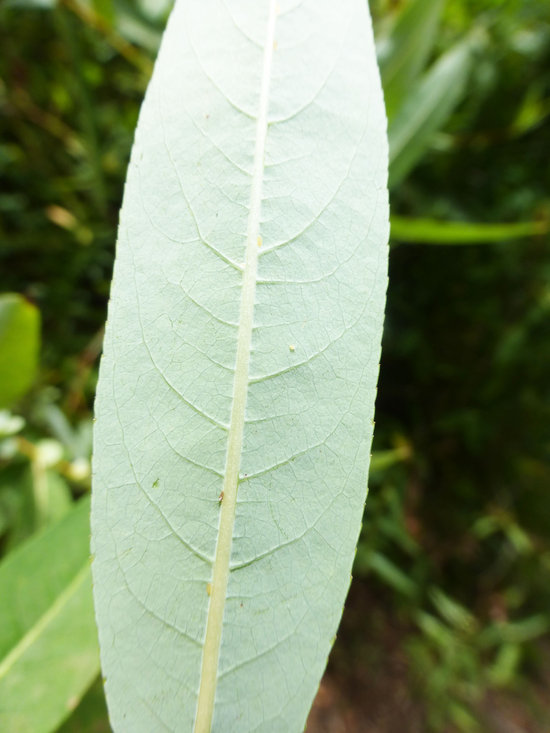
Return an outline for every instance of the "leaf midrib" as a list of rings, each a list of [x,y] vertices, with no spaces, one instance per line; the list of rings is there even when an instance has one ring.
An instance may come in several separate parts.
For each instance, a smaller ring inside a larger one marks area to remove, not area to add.
[[[270,0],[266,39],[264,49],[259,109],[257,120],[255,149],[242,286],[231,416],[229,429],[217,545],[213,568],[211,591],[201,669],[200,682],[194,733],[210,733],[212,721],[218,673],[218,664],[234,524],[245,417],[246,400],[249,382],[249,368],[257,272],[258,250],[265,151],[268,126],[268,109],[277,4],[276,0]]]

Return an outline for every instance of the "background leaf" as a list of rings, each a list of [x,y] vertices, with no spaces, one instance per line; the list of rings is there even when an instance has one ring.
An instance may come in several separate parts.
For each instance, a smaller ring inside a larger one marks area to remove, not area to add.
[[[11,553],[0,566],[0,709],[0,729],[12,733],[48,733],[55,730],[77,705],[85,691],[98,673],[99,659],[92,601],[88,543],[89,500],[82,500],[61,522],[31,539]]]
[[[20,295],[10,293],[0,295],[0,409],[11,405],[24,395],[31,385],[34,379],[37,367],[40,333],[40,316],[36,307]]]
[[[545,221],[502,223],[479,223],[459,221],[440,221],[429,219],[418,219],[402,217],[396,215],[391,217],[391,237],[399,242],[450,245],[492,243],[546,234],[550,229],[550,224]]]
[[[388,117],[391,120],[424,67],[432,51],[444,0],[409,0],[394,17],[393,22],[386,24],[385,32],[377,40],[377,52],[380,68]]]
[[[389,125],[388,132],[390,143],[390,187],[396,186],[405,177],[424,154],[434,135],[445,123],[465,92],[466,84],[472,65],[472,41],[468,38],[459,42],[439,58],[435,64],[412,86]]]
[[[59,729],[58,733],[111,733],[111,729],[109,724],[102,679],[99,676],[83,697],[81,702],[71,716]]]

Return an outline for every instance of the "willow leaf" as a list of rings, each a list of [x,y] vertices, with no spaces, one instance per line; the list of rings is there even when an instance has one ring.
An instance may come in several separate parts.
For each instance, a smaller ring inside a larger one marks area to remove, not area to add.
[[[430,144],[435,132],[441,129],[466,93],[468,77],[472,69],[473,57],[473,45],[472,38],[466,37],[441,56],[437,61],[411,88],[407,96],[391,121],[388,132],[390,141],[390,187],[395,187],[404,179],[425,153]]]
[[[348,586],[365,497],[386,284],[388,223],[386,123],[368,8],[363,0],[224,0],[178,0],[172,13],[138,123],[122,209],[109,315],[96,404],[92,524],[94,591],[110,720],[116,733],[302,731],[335,634]]]
[[[390,26],[387,33],[377,41],[377,49],[387,111],[390,121],[401,105],[411,87],[416,81],[433,49],[439,21],[445,0],[409,0],[396,14],[395,20]]]
[[[89,501],[85,499],[77,504],[67,516],[42,533],[37,534],[10,553],[0,565],[0,714],[0,730],[6,733],[52,733],[68,717],[100,670],[93,610],[88,546],[89,526]]]

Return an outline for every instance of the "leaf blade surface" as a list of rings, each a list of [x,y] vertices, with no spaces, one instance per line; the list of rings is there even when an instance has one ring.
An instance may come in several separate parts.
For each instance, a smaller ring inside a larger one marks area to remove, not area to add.
[[[364,504],[386,278],[388,220],[385,121],[368,12],[363,1],[284,3],[261,2],[188,2],[176,3],[140,117],[126,187],[96,411],[93,534],[96,608],[111,721],[116,731],[197,730],[229,731],[302,729],[341,614]],[[218,630],[219,657],[213,661],[215,701],[200,702],[211,628]]]

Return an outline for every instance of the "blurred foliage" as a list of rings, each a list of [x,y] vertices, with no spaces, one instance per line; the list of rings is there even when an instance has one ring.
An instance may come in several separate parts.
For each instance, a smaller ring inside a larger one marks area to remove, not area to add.
[[[550,628],[550,382],[546,371],[550,360],[550,167],[545,165],[550,128],[550,4],[534,0],[371,0],[389,115],[393,230],[390,279],[369,502],[355,566],[355,582],[372,588],[390,628],[399,627],[409,664],[410,685],[425,703],[425,729],[480,731],[478,707],[486,692],[500,688],[524,690],[540,676],[541,641]],[[0,176],[0,243],[1,293],[19,293],[28,312],[39,310],[43,325],[39,373],[31,387],[32,370],[9,399],[11,412],[0,413],[0,552],[6,555],[1,571],[19,549],[70,520],[73,503],[89,491],[92,405],[124,177],[137,115],[169,6],[165,0],[6,0],[0,7]],[[100,684],[95,684],[60,731],[108,731]],[[354,633],[370,636],[365,624]]]
[[[70,714],[99,673],[99,653],[93,608],[88,536],[89,516],[89,500],[83,500],[69,510],[66,517],[44,532],[38,533],[7,556],[0,566],[0,584],[3,594],[3,604],[0,622],[0,730],[18,733],[46,733],[56,729]]]
[[[23,396],[32,384],[38,365],[40,316],[38,311],[33,305],[17,294],[2,294],[0,298],[0,341],[2,348],[0,355],[0,408],[6,408]]]

